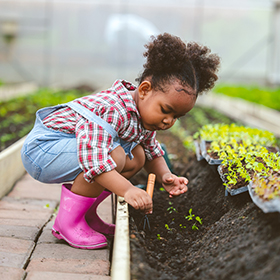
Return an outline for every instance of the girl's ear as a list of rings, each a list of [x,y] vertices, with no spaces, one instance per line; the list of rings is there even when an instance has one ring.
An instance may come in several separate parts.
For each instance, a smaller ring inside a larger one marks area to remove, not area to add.
[[[149,91],[150,93],[152,89],[151,82],[144,80],[146,81],[144,81],[140,84],[138,88],[139,96],[140,99],[144,99],[149,93]]]

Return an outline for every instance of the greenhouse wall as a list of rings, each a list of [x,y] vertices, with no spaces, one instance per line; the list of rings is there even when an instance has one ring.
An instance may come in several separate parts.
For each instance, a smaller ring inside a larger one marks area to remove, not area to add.
[[[181,37],[185,41],[195,41],[208,46],[222,57],[222,65],[220,71],[220,80],[225,82],[276,83],[280,72],[278,68],[280,59],[277,48],[275,49],[275,33],[278,29],[275,18],[275,1],[263,0],[238,0],[234,1],[212,0],[145,0],[141,1],[131,0],[104,0],[83,0],[79,1],[63,0],[58,1],[46,0],[29,1],[25,0],[0,0],[0,81],[12,83],[26,81],[33,81],[39,85],[56,86],[74,86],[82,84],[87,84],[97,87],[111,84],[115,79],[122,78],[133,82],[141,71],[144,60],[142,55],[145,50],[144,46],[149,40],[151,35],[168,32]]]

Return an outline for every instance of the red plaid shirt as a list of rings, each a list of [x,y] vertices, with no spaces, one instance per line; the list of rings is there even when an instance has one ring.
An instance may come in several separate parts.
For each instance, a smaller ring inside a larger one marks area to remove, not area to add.
[[[117,80],[110,88],[99,93],[86,96],[74,100],[100,117],[112,126],[117,132],[119,137],[126,141],[139,143],[143,146],[147,159],[151,160],[163,155],[164,153],[155,137],[157,132],[144,129],[141,123],[141,117],[136,107],[136,105],[129,91],[135,89],[135,86],[130,83],[123,80]],[[78,149],[78,159],[81,167],[85,174],[84,177],[86,181],[90,182],[94,181],[94,177],[102,173],[113,170],[116,166],[116,164],[111,157],[110,154],[113,143],[112,136],[105,130],[97,124],[88,120],[68,107],[65,107],[54,112],[45,118],[43,122],[47,127],[67,133],[76,134]]]

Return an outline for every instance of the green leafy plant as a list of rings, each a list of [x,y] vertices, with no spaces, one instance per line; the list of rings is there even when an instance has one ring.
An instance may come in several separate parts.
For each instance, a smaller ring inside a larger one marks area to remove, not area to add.
[[[168,224],[165,224],[165,228],[169,231],[171,230]]]
[[[241,187],[249,183],[252,178],[253,174],[257,173],[261,176],[267,176],[270,168],[275,170],[278,167],[276,158],[272,159],[273,155],[275,156],[276,146],[276,139],[273,133],[269,132],[269,131],[232,124],[229,125],[220,123],[222,124],[209,124],[204,126],[199,130],[198,137],[207,141],[210,145],[206,152],[212,157],[222,160],[222,164],[221,168],[224,176],[224,185],[228,188],[232,189]],[[269,149],[274,150],[274,152],[269,152]]]
[[[59,104],[67,102],[87,94],[76,90],[62,90],[44,89],[40,89],[30,95],[18,97],[7,101],[0,101],[0,150],[4,149],[13,143],[27,134],[32,128],[34,123],[36,111],[40,108]]]
[[[187,221],[195,220],[195,222],[192,226],[192,230],[199,230],[198,226],[197,225],[197,221],[201,226],[202,224],[202,219],[198,216],[197,216],[194,214],[192,214],[192,208],[190,208],[189,211],[189,215],[185,216],[185,219],[189,220]]]
[[[189,211],[189,215],[185,216],[185,219],[188,219],[188,221],[193,220],[193,216],[194,218],[195,216],[196,215],[192,214],[192,208],[190,208]]]
[[[176,210],[177,209],[172,206],[171,206],[167,208],[168,213],[170,214],[174,212],[179,212]],[[174,203],[170,202],[169,201],[169,205],[172,205]]]
[[[263,178],[267,178],[271,174],[276,174],[280,169],[280,162],[279,153],[270,152],[264,147],[260,147],[256,149],[249,149],[247,153],[234,158],[230,160],[224,160],[221,166],[224,171],[224,174],[227,181],[223,184],[228,188],[236,188],[238,179],[241,178],[240,184],[242,186],[251,181],[253,177]]]
[[[222,94],[233,97],[241,98],[249,101],[252,102],[266,106],[274,109],[280,111],[280,88],[272,88],[248,85],[235,85],[225,84],[221,84],[216,86],[215,85],[214,92],[218,94]]]
[[[265,176],[261,176],[260,174],[255,173],[252,179],[252,188],[255,194],[265,201],[269,201],[275,199],[279,199],[280,197],[280,170],[280,160],[278,157],[277,164],[279,164],[277,168],[279,170],[272,169],[271,168]]]
[[[179,224],[180,228],[182,229],[186,229],[186,226],[182,224]]]
[[[199,228],[195,225],[197,224],[193,224],[192,227],[193,230],[199,230]]]

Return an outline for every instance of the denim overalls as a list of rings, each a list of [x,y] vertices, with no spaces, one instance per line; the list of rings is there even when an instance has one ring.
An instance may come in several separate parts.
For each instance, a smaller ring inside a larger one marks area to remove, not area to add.
[[[137,144],[134,142],[128,142],[121,139],[111,125],[83,106],[75,102],[70,102],[68,103],[41,109],[36,112],[36,119],[34,127],[28,135],[22,147],[21,154],[23,164],[27,172],[35,179],[41,182],[48,183],[60,183],[73,181],[82,170],[78,161],[77,150],[77,143],[75,134],[70,134],[54,130],[45,126],[42,121],[47,116],[56,110],[66,106],[71,108],[78,113],[87,119],[100,125],[113,137],[113,146],[110,152],[120,145],[122,146],[126,154],[130,159],[134,158],[131,152]]]

